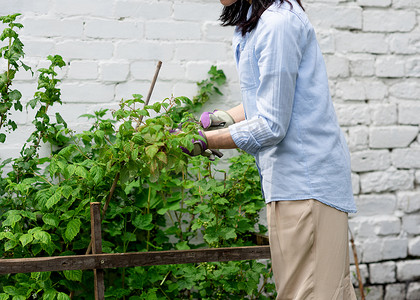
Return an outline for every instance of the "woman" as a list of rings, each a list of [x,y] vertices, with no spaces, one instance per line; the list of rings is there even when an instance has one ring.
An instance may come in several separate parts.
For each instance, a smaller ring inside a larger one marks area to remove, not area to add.
[[[253,0],[251,4],[244,0],[220,0],[224,7],[220,19],[225,26],[236,26],[233,42],[242,95],[242,104],[225,112],[217,111],[204,113],[201,117],[207,143],[197,143],[200,154],[206,149],[225,149],[238,147],[255,156],[261,179],[263,195],[267,204],[267,217],[274,278],[279,299],[312,299],[319,300],[342,299],[356,299],[350,278],[349,268],[348,225],[348,213],[356,212],[352,191],[349,152],[343,135],[339,127],[329,92],[326,68],[313,28],[305,14],[300,0]]]

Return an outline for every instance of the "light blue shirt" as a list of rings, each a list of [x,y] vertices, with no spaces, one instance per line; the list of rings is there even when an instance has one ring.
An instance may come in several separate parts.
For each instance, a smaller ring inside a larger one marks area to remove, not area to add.
[[[292,0],[293,10],[288,3],[281,4],[275,3],[263,13],[256,28],[243,37],[237,29],[233,39],[233,46],[239,77],[246,120],[229,126],[229,130],[236,145],[254,156],[260,173],[263,193],[267,203],[272,201],[314,199],[345,212],[356,212],[356,207],[353,199],[349,151],[343,134],[338,123],[329,91],[327,72],[314,30],[307,17],[296,1]]]

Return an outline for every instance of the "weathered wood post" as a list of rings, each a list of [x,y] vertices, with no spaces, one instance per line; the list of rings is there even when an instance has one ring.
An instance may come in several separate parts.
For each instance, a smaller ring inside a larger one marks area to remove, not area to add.
[[[100,203],[98,202],[90,202],[91,224],[91,234],[92,254],[101,254],[102,252],[101,224]],[[104,298],[105,287],[104,284],[104,269],[94,269],[94,284],[95,300],[103,300]]]

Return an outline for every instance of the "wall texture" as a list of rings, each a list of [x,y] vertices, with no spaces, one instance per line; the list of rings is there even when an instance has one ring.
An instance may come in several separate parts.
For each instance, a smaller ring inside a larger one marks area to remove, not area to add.
[[[307,12],[317,32],[319,41],[324,54],[329,74],[331,91],[340,123],[345,134],[352,154],[353,187],[360,213],[351,216],[350,224],[356,241],[363,278],[370,290],[367,299],[420,299],[420,147],[419,143],[420,105],[420,0],[303,0]],[[88,129],[85,121],[77,116],[104,107],[115,107],[121,98],[127,98],[134,93],[146,94],[158,60],[164,61],[152,100],[156,101],[171,96],[193,96],[196,90],[195,82],[204,79],[211,65],[216,65],[224,70],[229,80],[228,86],[223,89],[225,96],[209,106],[224,109],[239,103],[240,95],[230,42],[233,29],[220,27],[217,20],[222,6],[215,0],[5,0],[0,0],[0,15],[22,12],[21,22],[26,26],[21,32],[26,54],[25,61],[34,69],[46,66],[46,55],[59,54],[69,64],[60,71],[63,106],[57,109],[74,129]],[[32,115],[26,112],[15,114],[21,128],[1,147],[0,158],[16,156],[30,132]],[[36,83],[29,73],[20,72],[14,86],[22,91],[26,100],[31,99],[36,88]]]

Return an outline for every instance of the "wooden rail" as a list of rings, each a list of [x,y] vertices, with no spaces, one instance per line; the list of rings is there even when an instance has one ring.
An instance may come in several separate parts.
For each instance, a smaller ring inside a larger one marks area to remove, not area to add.
[[[0,274],[39,272],[73,270],[85,270],[128,267],[173,264],[196,263],[205,262],[266,259],[270,259],[270,253],[269,246],[250,246],[246,247],[213,248],[209,249],[180,250],[148,252],[122,253],[61,256],[12,259],[0,259]]]
[[[80,255],[27,258],[11,259],[0,259],[0,274],[6,274],[39,272],[73,270],[94,270],[95,300],[103,300],[105,290],[103,269],[110,268],[123,268],[127,267],[159,265],[227,261],[251,260],[260,259],[271,259],[269,245],[259,246],[237,247],[185,250],[158,251],[150,252],[120,253],[102,254],[102,248],[100,203],[94,202],[90,204],[91,212],[91,236],[92,254]],[[266,236],[256,235],[257,244],[268,244],[268,240]]]

